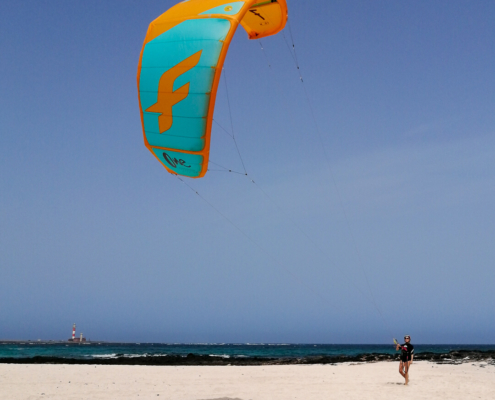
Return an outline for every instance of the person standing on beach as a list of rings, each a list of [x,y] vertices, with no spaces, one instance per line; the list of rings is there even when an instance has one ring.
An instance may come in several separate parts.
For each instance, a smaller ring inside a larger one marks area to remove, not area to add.
[[[404,336],[405,343],[401,345],[397,343],[396,350],[402,349],[400,359],[399,372],[405,379],[405,385],[408,385],[409,379],[409,368],[413,361],[414,353],[414,346],[410,342],[411,340],[409,335]]]

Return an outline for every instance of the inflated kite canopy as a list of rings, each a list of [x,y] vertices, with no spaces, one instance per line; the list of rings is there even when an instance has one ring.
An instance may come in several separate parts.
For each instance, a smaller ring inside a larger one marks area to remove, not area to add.
[[[209,154],[211,130],[216,94],[224,62],[230,43],[239,24],[246,30],[250,39],[256,39],[275,34],[283,29],[287,20],[287,6],[285,0],[260,1],[253,0],[228,2],[224,0],[189,0],[178,4],[170,9],[150,24],[141,53],[137,74],[139,98],[145,145],[165,167],[170,173],[195,178],[203,177],[207,171]]]

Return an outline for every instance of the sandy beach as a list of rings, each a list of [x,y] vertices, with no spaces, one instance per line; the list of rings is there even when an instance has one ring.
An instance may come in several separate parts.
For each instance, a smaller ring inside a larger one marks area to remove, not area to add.
[[[299,366],[249,366],[243,367],[225,366],[185,367],[70,365],[20,365],[0,364],[0,399],[111,399],[150,398],[196,400],[229,400],[344,399],[495,399],[495,366],[484,363],[467,363],[460,365],[440,365],[428,362],[416,362],[411,368],[411,380],[409,386],[404,386],[398,371],[398,362],[379,362],[379,363]]]

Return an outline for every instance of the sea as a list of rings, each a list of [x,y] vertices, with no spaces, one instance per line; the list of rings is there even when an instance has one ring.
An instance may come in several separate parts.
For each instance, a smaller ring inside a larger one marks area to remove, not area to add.
[[[185,357],[189,354],[214,356],[226,358],[261,357],[272,358],[299,358],[317,356],[333,356],[344,355],[350,357],[363,354],[396,354],[394,345],[372,345],[312,344],[228,344],[224,343],[210,344],[176,344],[154,343],[114,343],[96,342],[77,344],[72,344],[57,342],[27,342],[0,343],[0,358],[30,358],[38,356],[42,356],[75,359],[99,359],[104,358],[162,356],[171,355]],[[483,351],[495,351],[495,345],[443,345],[417,344],[413,343],[415,347],[415,353],[429,352],[443,354],[458,350]]]

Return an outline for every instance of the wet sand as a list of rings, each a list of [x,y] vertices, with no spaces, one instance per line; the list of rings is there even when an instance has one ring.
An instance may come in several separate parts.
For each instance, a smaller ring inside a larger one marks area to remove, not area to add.
[[[411,366],[409,386],[404,386],[402,377],[398,374],[398,362],[386,362],[355,364],[321,365],[231,366],[118,366],[86,365],[26,365],[0,364],[0,399],[127,399],[214,400],[279,400],[298,399],[309,400],[332,399],[384,399],[495,399],[495,366],[482,362],[453,365],[440,365],[420,360]]]

